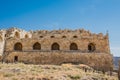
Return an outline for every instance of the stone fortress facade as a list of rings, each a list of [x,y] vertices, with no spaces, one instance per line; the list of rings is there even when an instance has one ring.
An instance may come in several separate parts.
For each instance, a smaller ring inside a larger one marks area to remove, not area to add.
[[[89,31],[83,30],[85,29],[70,30],[64,29],[66,30],[57,30],[49,31],[45,30],[31,31],[27,31],[16,28],[9,28],[11,29],[4,30],[0,30],[0,53],[2,57],[2,61],[7,62],[17,62],[31,63],[38,64],[54,64],[71,63],[75,63],[75,64],[79,63],[83,63],[93,66],[99,65],[98,62],[103,64],[105,59],[106,63],[104,64],[108,64],[110,68],[113,66],[112,61],[112,55],[110,54],[109,39],[108,33],[105,34],[105,35],[101,33],[98,34],[92,33]],[[105,65],[104,66],[105,68]]]

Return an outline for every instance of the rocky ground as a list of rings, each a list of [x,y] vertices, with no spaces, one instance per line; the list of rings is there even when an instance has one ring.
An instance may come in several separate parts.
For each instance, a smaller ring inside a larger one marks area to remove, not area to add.
[[[102,72],[93,72],[91,68],[90,71],[85,72],[82,68],[82,66],[80,65],[65,64],[61,65],[36,65],[19,63],[15,64],[10,63],[8,64],[4,63],[0,63],[0,80],[119,80],[117,79],[117,75],[115,72],[113,76],[110,76],[106,74],[102,74]]]

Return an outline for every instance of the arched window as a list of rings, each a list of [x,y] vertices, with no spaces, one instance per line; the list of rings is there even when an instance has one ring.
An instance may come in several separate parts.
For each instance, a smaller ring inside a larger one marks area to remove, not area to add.
[[[15,36],[13,37],[17,38],[20,38],[20,34],[17,32],[15,32]]]
[[[43,36],[40,36],[40,38],[43,38]]]
[[[78,47],[76,43],[71,43],[70,46],[70,50],[78,50]]]
[[[25,38],[29,38],[29,37],[26,33]]]
[[[33,46],[33,50],[40,50],[41,48],[41,47],[40,43],[36,42]]]
[[[5,37],[7,37],[7,34],[5,34]]]
[[[55,36],[51,36],[51,38],[55,38]]]
[[[51,50],[60,50],[60,47],[58,43],[53,43],[51,47]]]
[[[77,38],[77,36],[73,36],[73,38]]]
[[[14,46],[14,50],[18,51],[22,51],[22,44],[18,42],[18,44],[17,42]]]
[[[66,36],[62,36],[62,38],[66,38]]]
[[[91,52],[95,51],[96,47],[95,49],[95,44],[91,43],[89,43],[88,46],[88,50]]]

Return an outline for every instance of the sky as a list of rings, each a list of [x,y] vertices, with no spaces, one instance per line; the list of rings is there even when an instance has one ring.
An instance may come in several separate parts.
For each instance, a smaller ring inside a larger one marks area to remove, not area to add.
[[[111,53],[115,56],[116,56],[120,57],[120,14],[120,0],[0,0],[0,29],[7,29],[11,27],[15,27],[27,30],[27,31],[32,30],[47,30],[66,29],[80,29],[84,28],[85,30],[89,30],[94,33],[102,33],[106,34],[107,30],[109,33],[109,37]]]

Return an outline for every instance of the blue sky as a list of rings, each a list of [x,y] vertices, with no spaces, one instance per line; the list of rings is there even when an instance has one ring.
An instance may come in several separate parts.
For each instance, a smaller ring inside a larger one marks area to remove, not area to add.
[[[83,28],[90,31],[95,33],[99,33],[101,32],[105,34],[107,30],[109,31],[110,43],[111,53],[115,56],[120,56],[120,30],[119,32],[120,28],[120,0],[0,0],[0,29],[4,29],[12,27],[16,27],[21,28],[27,30],[32,30],[45,29],[49,30],[58,29],[74,29]]]

